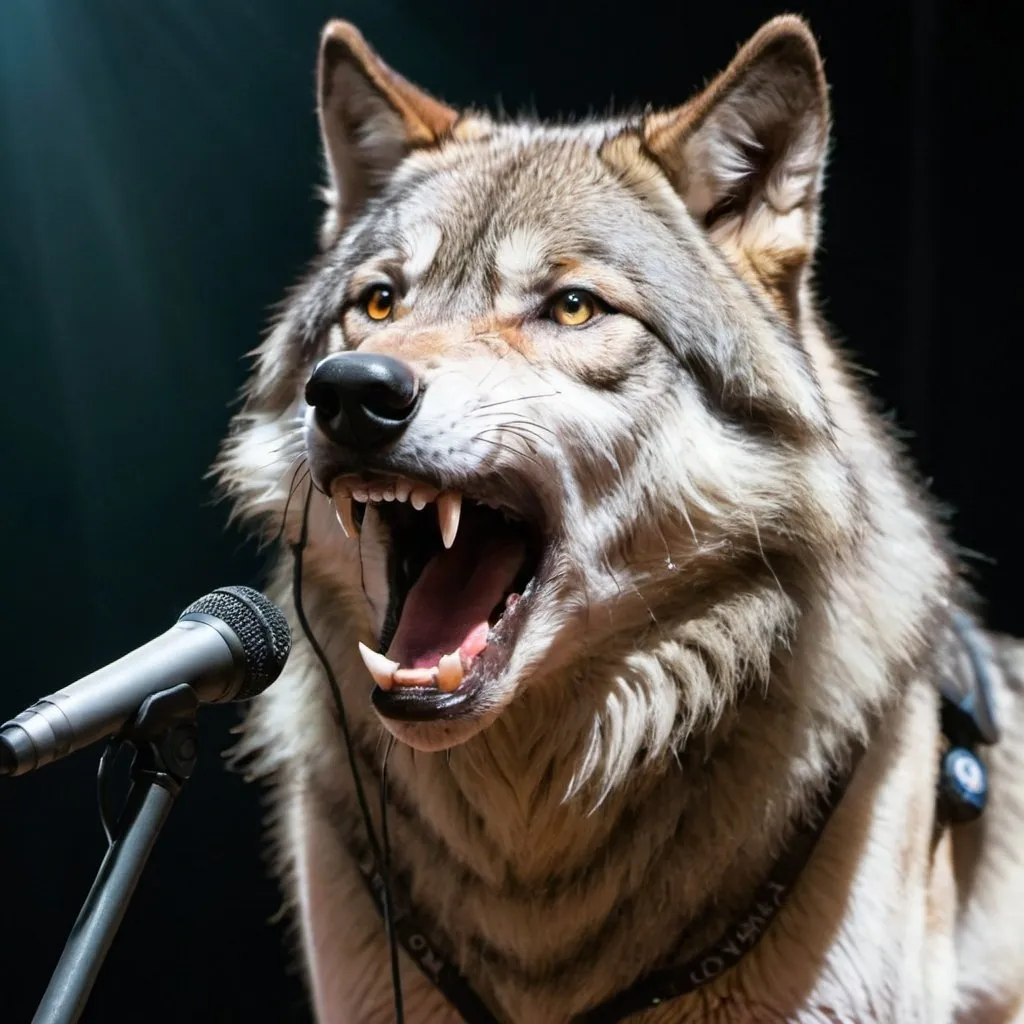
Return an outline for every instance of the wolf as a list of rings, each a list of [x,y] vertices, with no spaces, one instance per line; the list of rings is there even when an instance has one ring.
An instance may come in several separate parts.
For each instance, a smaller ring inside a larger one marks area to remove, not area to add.
[[[321,33],[317,105],[328,179],[316,257],[261,346],[216,469],[237,516],[278,551],[269,589],[290,616],[297,640],[285,675],[249,710],[234,757],[270,788],[272,841],[317,1020],[333,1023],[493,1021],[533,1024],[625,1019],[657,1022],[1024,1022],[1024,730],[1021,643],[983,630],[942,516],[816,312],[812,277],[831,115],[821,56],[806,22],[784,15],[765,24],[706,88],[681,106],[557,124],[451,108],[390,69],[351,24],[334,20]],[[949,737],[938,680],[975,675],[1002,733],[960,781],[989,780],[985,813],[959,823],[942,811]]]

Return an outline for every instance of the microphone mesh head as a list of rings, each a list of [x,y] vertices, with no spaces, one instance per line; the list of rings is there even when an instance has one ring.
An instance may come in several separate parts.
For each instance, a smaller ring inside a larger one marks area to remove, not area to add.
[[[244,700],[256,696],[277,679],[284,667],[291,649],[291,635],[287,621],[282,611],[262,593],[246,586],[230,586],[219,588],[200,598],[188,607],[178,619],[194,613],[200,613],[220,619],[237,635],[245,655],[245,675],[241,687],[233,699]]]

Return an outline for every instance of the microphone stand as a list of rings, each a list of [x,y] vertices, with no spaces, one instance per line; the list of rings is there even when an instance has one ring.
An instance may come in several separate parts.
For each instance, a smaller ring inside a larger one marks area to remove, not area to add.
[[[77,918],[32,1024],[73,1024],[79,1020],[108,951],[159,834],[183,786],[193,772],[198,752],[196,716],[199,700],[189,686],[182,684],[146,698],[136,717],[119,738],[132,744],[136,750],[131,767],[132,784],[95,880]],[[102,795],[105,764],[100,765],[101,810],[104,814]]]

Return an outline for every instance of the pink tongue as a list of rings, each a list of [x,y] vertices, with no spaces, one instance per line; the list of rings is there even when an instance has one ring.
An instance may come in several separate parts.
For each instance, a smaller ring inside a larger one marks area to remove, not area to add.
[[[396,632],[386,656],[406,668],[434,667],[442,656],[457,650],[461,652],[465,666],[486,647],[489,615],[512,584],[525,556],[524,544],[508,537],[491,539],[482,544],[463,542],[461,534],[452,549],[442,551],[430,560],[407,596]]]

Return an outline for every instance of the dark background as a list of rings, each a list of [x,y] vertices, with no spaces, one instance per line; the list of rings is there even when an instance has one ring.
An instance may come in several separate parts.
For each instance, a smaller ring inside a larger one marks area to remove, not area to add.
[[[224,582],[260,583],[260,564],[253,546],[229,531],[204,479],[269,309],[312,256],[319,171],[312,76],[318,30],[328,16],[349,16],[395,67],[454,103],[533,105],[546,115],[634,102],[677,103],[727,62],[736,47],[782,4],[672,2],[670,16],[642,3],[521,2],[490,11],[481,0],[332,0],[1,0],[0,15],[0,359],[2,582],[0,719],[164,630],[191,599]],[[825,314],[861,364],[877,372],[873,390],[897,416],[937,495],[954,507],[958,541],[986,557],[970,561],[996,626],[1024,633],[1024,548],[1018,528],[1021,350],[1019,170],[1014,162],[1023,106],[1020,39],[1011,37],[1009,3],[846,3],[799,4],[821,41],[833,90],[835,132],[820,268]],[[202,760],[156,849],[83,1020],[173,1022],[304,1021],[302,986],[288,967],[284,929],[268,922],[279,901],[261,863],[260,794],[220,765],[237,712],[217,707],[202,714]],[[29,1021],[104,850],[93,797],[97,749],[0,787],[0,1020]]]

